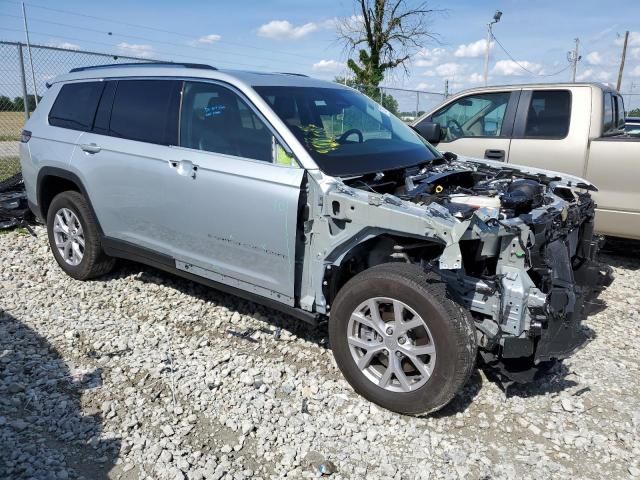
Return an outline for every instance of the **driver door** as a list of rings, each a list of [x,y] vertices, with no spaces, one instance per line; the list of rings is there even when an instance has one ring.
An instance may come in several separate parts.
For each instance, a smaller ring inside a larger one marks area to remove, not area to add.
[[[454,153],[471,157],[508,162],[515,113],[520,91],[508,91],[504,92],[479,93],[464,96],[454,100],[421,121],[437,123],[441,126],[443,138],[436,146],[441,151],[450,151]]]

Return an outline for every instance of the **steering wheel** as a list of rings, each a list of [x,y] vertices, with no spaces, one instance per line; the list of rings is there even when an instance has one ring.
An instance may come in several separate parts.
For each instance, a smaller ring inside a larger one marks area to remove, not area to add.
[[[464,132],[462,128],[458,122],[454,119],[449,119],[447,123],[447,129],[449,134],[448,136],[452,139],[458,138],[464,136]]]
[[[350,135],[356,134],[358,137],[358,143],[363,143],[363,135],[361,131],[357,129],[353,128],[346,131],[337,138],[338,143],[344,143]]]

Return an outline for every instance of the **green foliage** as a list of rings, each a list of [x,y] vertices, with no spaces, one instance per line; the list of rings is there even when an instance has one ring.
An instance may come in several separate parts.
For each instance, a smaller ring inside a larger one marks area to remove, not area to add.
[[[383,89],[377,86],[358,83],[357,79],[346,79],[343,77],[337,77],[333,80],[337,83],[343,84],[351,87],[370,97],[372,99],[380,104],[391,113],[397,116],[399,115],[399,107],[398,102],[391,94],[385,93]]]
[[[627,116],[632,117],[640,117],[640,108],[637,108],[627,112]]]
[[[0,111],[7,112],[11,112],[24,111],[24,100],[22,96],[15,97],[12,101],[9,97],[2,95],[0,98]],[[36,105],[35,96],[30,93],[27,97],[27,102],[30,112],[35,111]],[[42,97],[38,95],[38,101],[40,101]]]

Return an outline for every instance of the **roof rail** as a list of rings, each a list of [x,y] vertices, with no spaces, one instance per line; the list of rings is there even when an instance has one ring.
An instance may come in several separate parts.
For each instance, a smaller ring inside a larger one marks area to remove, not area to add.
[[[82,67],[77,67],[70,70],[69,73],[79,72],[89,70],[108,68],[127,67],[135,66],[136,67],[177,67],[212,70],[217,70],[217,68],[206,64],[172,62],[151,62],[147,63],[124,63],[114,64],[98,65]]]
[[[285,75],[289,75],[303,77],[307,77],[308,79],[308,75],[299,73],[287,72],[276,72],[276,73]]]

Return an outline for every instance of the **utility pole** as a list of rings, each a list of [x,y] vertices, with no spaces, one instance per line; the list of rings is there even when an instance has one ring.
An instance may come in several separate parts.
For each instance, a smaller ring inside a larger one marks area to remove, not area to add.
[[[448,98],[449,94],[449,80],[447,79],[445,79],[444,94],[445,99]]]
[[[36,81],[34,70],[32,53],[27,22],[26,11],[24,2],[22,2],[22,7],[24,26],[25,30],[28,53],[29,53],[30,66],[32,77],[34,92],[35,105],[38,106],[38,97]],[[26,97],[24,101],[27,101]]]
[[[484,73],[484,85],[486,86],[488,82],[488,69],[489,63],[490,47],[492,36],[492,26],[500,21],[502,15],[502,11],[496,11],[494,15],[492,20],[487,25],[487,34],[485,54]]]
[[[572,81],[574,84],[576,80],[577,64],[581,59],[581,57],[579,54],[579,38],[575,38],[575,49],[567,53],[567,58],[569,62],[572,66]]]
[[[621,59],[618,76],[617,84],[616,89],[620,92],[622,80],[624,67],[625,63],[627,47],[628,43],[629,31],[627,30],[625,34]]]

